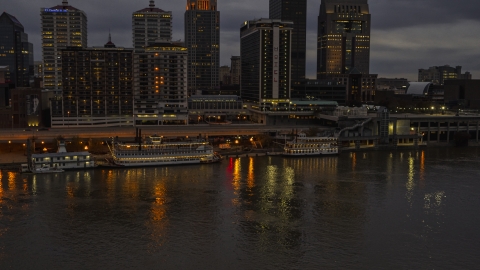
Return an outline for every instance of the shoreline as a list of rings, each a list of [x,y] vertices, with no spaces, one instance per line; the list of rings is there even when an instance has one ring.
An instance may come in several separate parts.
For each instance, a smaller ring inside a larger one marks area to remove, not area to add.
[[[417,150],[441,148],[456,148],[455,144],[441,143],[435,142],[425,146],[416,147],[412,146],[385,146],[376,148],[372,146],[366,147],[361,147],[359,150],[354,147],[346,147],[340,148],[339,155],[342,153],[363,152],[388,151]],[[0,153],[0,170],[13,171],[19,171],[21,164],[25,164],[27,162],[27,158],[23,151],[12,151],[10,152],[4,152]],[[280,156],[282,152],[280,148],[272,148],[270,149],[264,149],[253,151],[225,151],[218,149],[214,149],[225,158],[259,157],[266,156]],[[480,147],[480,143],[472,142],[466,147],[469,148]],[[267,151],[272,150],[274,151]]]

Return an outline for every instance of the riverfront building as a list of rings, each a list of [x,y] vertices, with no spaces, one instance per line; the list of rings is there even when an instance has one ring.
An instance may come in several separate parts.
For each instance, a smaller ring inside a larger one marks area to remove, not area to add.
[[[54,98],[51,102],[52,127],[87,126],[128,126],[133,124],[133,49],[117,48],[110,40],[102,47],[83,48],[79,47],[68,47],[62,51],[62,95]]]
[[[0,66],[7,66],[9,70],[10,76],[7,83],[11,83],[16,87],[28,87],[33,80],[34,65],[33,56],[33,47],[32,43],[28,42],[28,36],[24,31],[24,27],[18,20],[16,17],[3,11],[0,17]]]
[[[307,10],[307,0],[269,0],[269,19],[279,19],[283,21],[292,21],[293,23],[291,46],[291,73],[292,81],[297,81],[305,78],[306,54],[306,32]]]
[[[241,42],[240,44],[242,73],[241,82],[241,96],[244,101],[255,104],[254,108],[263,111],[286,110],[288,106],[288,99],[290,98],[291,76],[291,40],[292,22],[285,22],[280,20],[260,19],[260,20],[245,21],[240,30]]]
[[[154,44],[159,39],[170,41],[172,38],[172,12],[163,10],[155,7],[155,2],[151,0],[148,8],[145,8],[137,11],[132,14],[132,38],[135,51],[143,51],[145,47]]]
[[[217,0],[187,0],[185,16],[185,44],[188,50],[188,96],[195,94],[197,90],[208,90],[216,88],[219,84],[220,50],[220,13],[217,9]]]
[[[55,90],[56,94],[60,95],[62,88],[62,49],[69,47],[87,47],[87,16],[83,11],[69,5],[67,0],[63,0],[62,4],[49,8],[41,8],[42,49],[42,55],[44,66],[43,76],[45,88]]]
[[[430,82],[437,85],[444,85],[444,80],[459,79],[472,79],[470,72],[466,72],[462,75],[462,67],[460,66],[452,67],[448,65],[442,66],[434,66],[427,69],[418,69],[418,82]]]
[[[320,12],[318,18],[317,70],[317,79],[335,76],[342,74],[350,74],[354,67],[362,74],[369,74],[370,46],[370,37],[371,17],[367,0],[322,0],[320,7]]]
[[[158,42],[146,47],[144,52],[134,54],[134,110],[135,126],[148,125],[172,125],[170,124],[185,125],[188,123],[187,90],[187,48],[181,46],[175,43],[163,41]]]

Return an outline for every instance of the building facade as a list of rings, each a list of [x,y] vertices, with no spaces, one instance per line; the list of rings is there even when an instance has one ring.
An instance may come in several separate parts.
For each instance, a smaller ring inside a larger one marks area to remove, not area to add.
[[[336,81],[340,84],[346,85],[347,89],[346,95],[345,104],[349,106],[355,105],[355,106],[368,103],[372,103],[375,101],[375,97],[377,86],[377,74],[363,74],[359,72],[355,67],[349,74],[343,74],[336,76],[332,76],[331,78]]]
[[[240,45],[241,57],[241,96],[244,101],[254,103],[256,108],[260,110],[280,110],[288,105],[288,99],[290,98],[291,76],[291,50],[292,22],[285,22],[280,20],[260,19],[261,20],[246,21],[240,30],[241,41]]]
[[[0,128],[5,129],[36,127],[42,126],[42,102],[41,104],[42,94],[40,89],[25,87],[19,87],[11,90],[11,97],[10,106],[6,107],[0,106]]]
[[[320,11],[318,18],[317,68],[317,79],[326,78],[343,74],[349,74],[354,67],[362,74],[369,74],[370,46],[370,38],[371,16],[369,12],[368,0],[321,0]]]
[[[307,10],[307,0],[269,0],[269,19],[279,19],[283,21],[292,21],[293,23],[291,53],[292,77],[292,81],[297,81],[305,78],[306,58],[306,32]]]
[[[181,46],[171,42],[158,42],[145,48],[145,51],[134,55],[134,108],[135,126],[150,125],[188,125],[187,87],[187,48]]]
[[[17,87],[28,87],[33,80],[34,65],[33,58],[33,47],[32,43],[28,42],[28,35],[24,31],[24,27],[18,20],[16,17],[5,12],[0,15],[0,66],[8,66],[10,73],[10,83],[13,83]]]
[[[346,105],[346,95],[347,89],[345,84],[335,80],[300,80],[302,81],[297,81],[292,84],[291,98],[299,100],[315,100],[336,101],[338,105]]]
[[[231,71],[229,66],[221,66],[219,70],[219,73],[220,85],[230,85],[231,83],[231,79],[230,75]]]
[[[462,66],[452,67],[448,65],[442,66],[434,66],[427,69],[418,69],[418,82],[431,82],[436,85],[444,85],[444,80],[457,79],[472,79],[470,72],[466,72],[462,75]]]
[[[151,0],[148,8],[145,8],[137,11],[132,14],[132,34],[133,46],[136,51],[143,50],[148,46],[154,44],[158,40],[170,41],[172,38],[172,12],[163,10],[155,7],[155,2]]]
[[[444,85],[444,101],[446,105],[451,108],[464,109],[476,110],[480,110],[480,80],[464,79],[454,79],[452,80],[445,80]]]
[[[401,91],[405,92],[409,85],[408,79],[404,78],[378,78],[377,81],[377,90],[384,90]]]
[[[87,47],[87,15],[82,11],[69,5],[67,0],[63,0],[62,4],[49,8],[41,8],[42,49],[42,56],[44,67],[43,75],[45,88],[54,90],[59,96],[62,92],[62,61],[62,50],[68,47]]]
[[[232,56],[231,59],[231,83],[234,85],[238,85],[240,84],[241,72],[241,60],[240,56]]]
[[[51,101],[51,127],[90,126],[133,126],[133,49],[118,48],[110,41],[103,47],[82,48],[78,47],[68,47],[62,51],[62,59],[63,89],[61,95]]]
[[[217,0],[187,0],[185,16],[185,44],[188,50],[188,92],[190,96],[198,90],[207,90],[215,88],[219,85],[220,41],[220,13],[217,9]]]

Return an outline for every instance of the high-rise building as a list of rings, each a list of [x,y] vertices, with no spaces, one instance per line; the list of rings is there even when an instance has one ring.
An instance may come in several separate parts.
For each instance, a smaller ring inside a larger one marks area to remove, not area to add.
[[[230,85],[231,83],[231,79],[230,74],[231,72],[230,67],[225,65],[220,67],[219,72],[220,85]]]
[[[75,47],[68,47],[62,50],[62,96],[52,100],[51,106],[52,116],[51,127],[86,126],[133,126],[133,49],[116,47],[110,39],[103,47],[91,47],[87,48]]]
[[[241,72],[241,60],[240,56],[232,56],[231,59],[231,83],[234,85],[238,85],[240,84]]]
[[[307,10],[307,0],[269,0],[269,19],[279,19],[283,21],[293,21],[291,58],[292,72],[292,81],[298,81],[305,78],[306,54],[306,32]]]
[[[452,67],[448,65],[443,66],[434,66],[427,69],[419,69],[418,74],[418,82],[431,82],[437,85],[444,85],[444,80],[455,79],[465,79],[467,80],[472,79],[471,72],[466,72],[462,75],[462,66]]]
[[[169,41],[172,39],[172,12],[163,10],[155,7],[155,2],[151,0],[148,8],[145,8],[137,11],[132,14],[132,33],[133,45],[136,51],[140,50],[144,50],[145,47],[155,43],[158,39]]]
[[[290,58],[291,48],[291,35],[293,22],[288,21],[284,22],[280,20],[260,19],[261,20],[246,21],[240,30],[241,42],[240,41],[241,63],[241,96],[244,101],[254,103],[263,110],[273,110],[288,104],[288,99],[290,98],[291,76],[291,62]]]
[[[215,88],[219,85],[220,33],[220,13],[217,9],[217,0],[187,0],[185,16],[185,43],[188,50],[188,89],[189,95],[195,94],[197,90],[206,90]]]
[[[87,18],[84,12],[74,7],[69,5],[67,0],[63,0],[62,4],[49,8],[41,8],[42,50],[42,55],[44,66],[44,87],[48,89],[54,90],[57,94],[61,94],[62,84],[62,78],[61,74],[62,68],[62,49],[69,47],[87,47]]]
[[[10,83],[14,84],[17,87],[28,87],[33,79],[34,64],[33,59],[33,44],[28,42],[28,35],[24,31],[24,27],[18,20],[16,17],[5,12],[4,11],[0,17],[0,66],[8,66],[10,74]]]
[[[152,125],[187,124],[188,120],[187,91],[187,49],[175,43],[171,42],[160,41],[145,48],[145,52],[136,52],[134,56],[134,99],[135,105],[134,110],[135,126],[146,125]]]
[[[322,0],[320,7],[320,12],[318,18],[317,70],[317,78],[325,78],[342,74],[348,74],[355,68],[362,74],[369,74],[370,44],[370,38],[371,16],[369,12],[368,0]]]
[[[11,83],[9,67],[7,66],[0,66],[0,109],[10,106],[11,93],[10,90],[14,88],[14,85],[12,84]]]

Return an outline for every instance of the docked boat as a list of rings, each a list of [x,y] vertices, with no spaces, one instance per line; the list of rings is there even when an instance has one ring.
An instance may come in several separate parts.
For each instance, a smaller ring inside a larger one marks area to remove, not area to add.
[[[288,156],[305,156],[328,155],[333,155],[338,154],[338,141],[336,137],[307,137],[305,133],[301,133],[292,141],[285,143],[283,155]]]
[[[35,168],[31,170],[26,167],[24,168],[25,165],[22,164],[22,171],[27,172],[29,172],[37,174],[57,173],[61,173],[65,171],[63,170],[55,167],[51,167],[47,165],[44,165],[40,167]]]
[[[140,142],[140,138],[135,142],[126,143],[113,139],[111,144],[108,144],[112,157],[111,161],[114,166],[136,167],[143,166],[157,166],[181,164],[189,164],[212,163],[219,162],[222,157],[217,153],[213,151],[213,147],[207,142],[203,140],[180,141],[170,142],[164,141],[162,136],[152,135],[143,142]]]
[[[91,157],[90,153],[86,151],[78,152],[67,152],[64,141],[58,141],[58,151],[55,153],[29,154],[27,156],[27,164],[22,164],[21,172],[42,173],[63,172],[64,170],[93,168],[95,165],[94,161]]]

